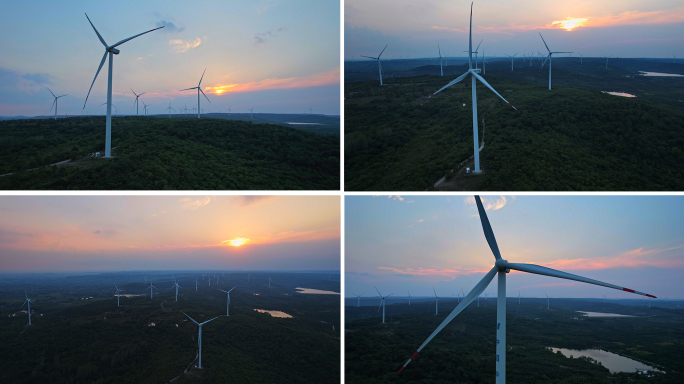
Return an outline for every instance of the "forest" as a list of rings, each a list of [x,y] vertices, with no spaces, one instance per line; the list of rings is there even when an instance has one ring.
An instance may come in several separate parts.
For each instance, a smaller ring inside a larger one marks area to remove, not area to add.
[[[618,304],[552,299],[548,310],[544,299],[523,299],[520,304],[510,297],[507,304],[507,383],[674,383],[684,381],[684,365],[678,357],[684,345],[684,309],[626,307]],[[405,369],[401,374],[396,373],[413,353],[456,306],[457,300],[440,300],[439,314],[435,316],[435,307],[427,302],[413,302],[410,307],[407,303],[387,305],[387,324],[382,324],[376,306],[358,307],[346,306],[345,377],[349,383],[441,383],[446,382],[469,383],[490,383],[495,379],[496,301],[482,298],[479,307],[473,302],[435,337]],[[569,357],[551,351],[549,347],[575,349],[599,348],[644,362],[657,362],[659,371],[649,377],[631,372],[612,373],[593,359],[582,357]],[[639,316],[632,318],[588,318],[576,320],[578,310],[629,314]]]
[[[485,173],[468,182],[467,190],[549,191],[646,191],[684,190],[684,108],[672,98],[683,97],[684,78],[626,78],[637,72],[634,67],[608,69],[602,76],[597,60],[584,60],[584,73],[572,72],[578,63],[559,65],[554,58],[553,89],[548,91],[548,72],[525,64],[513,72],[505,71],[502,62],[488,68],[486,80],[521,113],[515,111],[479,82],[477,86],[479,137],[485,131],[485,146],[479,154]],[[420,191],[432,189],[435,182],[444,176],[449,180],[462,162],[473,155],[471,81],[465,80],[432,97],[428,97],[455,77],[423,74],[409,77],[395,77],[381,88],[376,81],[345,82],[345,190],[379,190]],[[602,90],[636,92],[637,98],[626,98],[605,94]],[[464,73],[468,67],[452,65],[447,72]],[[643,70],[665,70],[657,63]]]
[[[327,281],[327,275],[273,273],[272,287],[268,287],[267,276],[252,275],[249,283],[247,274],[226,273],[217,286],[209,287],[202,276],[175,273],[180,286],[178,302],[174,301],[171,276],[154,277],[155,294],[152,300],[140,274],[136,282],[121,275],[67,276],[56,278],[46,275],[35,277],[28,290],[34,312],[31,326],[27,326],[27,314],[19,312],[24,292],[16,289],[17,284],[2,284],[2,298],[14,297],[13,303],[3,299],[0,307],[0,383],[167,383],[176,378],[175,383],[340,383],[340,316],[339,295],[317,295],[296,293],[296,286],[339,291],[339,281]],[[182,311],[201,322],[220,316],[202,327],[202,370],[188,369],[195,358],[198,327],[184,316]],[[119,298],[122,306],[118,307],[113,294],[114,280],[124,292],[143,295]],[[294,318],[277,318],[253,309],[279,310],[291,314]],[[231,293],[230,316],[226,316],[226,294],[216,288],[227,290],[238,285]],[[195,291],[195,278],[199,279],[199,291]]]
[[[254,124],[250,122],[220,119],[125,117],[112,119],[112,152],[117,155],[113,159],[91,158],[92,153],[104,150],[105,130],[105,117],[73,117],[65,119],[0,120],[0,176],[0,189],[133,190],[190,190],[195,189],[214,190],[335,190],[340,188],[340,137],[332,135],[322,135],[272,124]],[[71,159],[69,163],[48,167],[44,166]]]

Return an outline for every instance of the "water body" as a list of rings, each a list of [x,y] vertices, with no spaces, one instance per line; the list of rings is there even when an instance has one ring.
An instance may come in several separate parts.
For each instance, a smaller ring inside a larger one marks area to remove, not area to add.
[[[637,96],[628,93],[620,92],[614,92],[602,91],[602,93],[607,93],[613,95],[625,97],[635,97]]]
[[[637,316],[608,313],[591,312],[587,312],[577,311],[587,317],[637,317]]]
[[[564,356],[568,357],[572,356],[575,358],[582,356],[586,356],[598,361],[612,373],[621,372],[628,372],[632,373],[636,370],[644,371],[642,370],[660,371],[653,367],[629,358],[599,349],[576,350],[560,348],[549,348],[555,353],[559,350]]]
[[[285,318],[293,318],[293,316],[281,311],[277,311],[258,309],[253,309],[261,313],[267,313],[271,315],[272,317]]]
[[[321,290],[306,288],[294,288],[299,292],[297,293],[312,294],[339,294],[338,292]]]
[[[651,72],[639,71],[641,75],[651,77],[684,77],[684,75],[676,74],[661,73],[655,72]]]
[[[145,296],[148,294],[120,294],[121,297],[132,297],[141,296]]]
[[[286,124],[297,125],[322,125],[324,124],[316,123],[306,123],[290,122],[286,122]]]

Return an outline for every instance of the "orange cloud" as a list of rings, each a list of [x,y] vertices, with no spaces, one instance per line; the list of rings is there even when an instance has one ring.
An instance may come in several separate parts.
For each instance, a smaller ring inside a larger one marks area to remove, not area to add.
[[[506,205],[508,201],[505,195],[495,200],[493,197],[485,196],[481,196],[482,203],[486,211],[494,210],[498,210],[502,208]],[[475,205],[475,199],[473,196],[469,196],[464,199],[466,204],[471,205]],[[515,196],[512,198],[515,199]]]
[[[381,265],[378,269],[391,271],[398,274],[412,275],[425,276],[444,276],[452,278],[469,275],[489,272],[489,270],[460,269],[454,269],[442,268],[444,269],[430,268],[426,269],[424,268],[420,268],[416,269],[412,268],[399,269],[390,267],[382,267]]]
[[[456,28],[442,27],[436,26],[432,26],[431,29],[438,30],[445,30],[449,31],[454,32],[466,33],[467,31],[460,29]]]
[[[621,254],[603,258],[595,258],[589,259],[585,258],[567,259],[559,259],[542,265],[551,268],[561,270],[594,270],[611,269],[623,267],[639,267],[648,266],[665,268],[684,267],[684,261],[682,258],[672,259],[663,258],[657,259],[650,257],[663,253],[679,249],[684,248],[684,245],[680,246],[662,249],[658,249],[644,250],[644,248],[640,248],[625,252]]]
[[[676,23],[684,22],[684,7],[674,8],[675,9],[648,12],[634,11],[629,11],[614,15],[609,15],[594,17],[587,16],[583,17],[567,17],[563,20],[553,21],[549,24],[532,26],[528,25],[518,25],[512,24],[507,26],[493,27],[486,27],[478,26],[478,32],[504,33],[509,34],[518,31],[526,31],[542,29],[563,29],[570,31],[578,27],[593,28],[633,25],[646,25]],[[449,29],[441,27],[432,27],[432,29]]]
[[[277,89],[303,88],[334,84],[339,84],[340,80],[340,69],[337,68],[330,71],[302,77],[295,77],[282,79],[272,78],[254,82],[227,84],[220,84],[204,88],[204,92],[219,95],[227,92],[229,93],[248,92]]]

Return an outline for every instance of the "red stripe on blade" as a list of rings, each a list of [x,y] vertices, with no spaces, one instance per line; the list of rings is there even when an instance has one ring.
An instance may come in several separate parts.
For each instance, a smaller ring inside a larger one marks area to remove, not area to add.
[[[417,351],[411,356],[410,360],[414,359],[419,352]]]
[[[403,371],[405,367],[402,367],[398,372],[398,374],[402,372]]]
[[[654,298],[658,298],[656,296],[648,294],[646,294],[646,296]]]
[[[627,288],[623,288],[623,291],[632,292],[630,293],[635,293],[635,291]]]

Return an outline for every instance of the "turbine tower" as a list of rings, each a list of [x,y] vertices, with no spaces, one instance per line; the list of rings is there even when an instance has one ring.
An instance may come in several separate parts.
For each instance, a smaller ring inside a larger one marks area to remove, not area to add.
[[[382,76],[382,69],[381,65],[380,58],[382,54],[387,47],[387,45],[386,45],[378,56],[379,57],[372,57],[361,55],[363,57],[371,59],[377,60],[378,64],[379,74],[380,83],[381,87],[383,85]]]
[[[383,311],[382,322],[384,325],[385,321],[385,299],[388,297],[393,295],[393,293],[387,296],[382,296],[382,295],[377,288],[376,286],[375,288],[378,292],[381,298],[380,307],[379,305],[378,312],[381,306]]]
[[[196,279],[196,290],[197,292],[198,283],[198,279]]]
[[[20,308],[20,309],[23,308],[24,305],[28,304],[27,309],[29,321],[28,325],[31,325],[31,315],[30,304],[33,303],[27,296],[26,289],[25,291],[25,295],[26,299],[25,301]]]
[[[198,344],[199,354],[199,364],[198,369],[202,369],[201,359],[202,357],[201,353],[202,351],[201,347],[202,345],[202,326],[209,322],[214,320],[219,317],[217,317],[213,318],[202,323],[199,323],[183,312],[184,315],[186,316],[196,324],[199,326]]]
[[[439,60],[440,62],[440,73],[442,77],[443,75],[443,70],[442,61],[441,50],[438,43]]]
[[[226,316],[229,316],[229,312],[230,298],[230,292],[238,286],[236,284],[236,286],[232,288],[228,291],[226,291],[219,289],[221,291],[227,293],[227,309]]]
[[[549,296],[545,293],[545,294],[547,298],[547,310],[551,309],[550,308],[550,300]]]
[[[116,290],[117,302],[117,307],[119,307],[120,292],[125,291],[123,290],[118,289],[118,287],[115,283]]]
[[[470,24],[469,47],[469,70],[440,89],[431,95],[431,97],[445,89],[459,82],[469,75],[471,75],[472,83],[472,103],[473,125],[474,160],[474,169],[473,173],[477,174],[481,173],[479,159],[478,123],[477,120],[477,107],[476,84],[476,79],[478,80],[492,91],[514,109],[519,112],[516,108],[505,99],[488,84],[485,79],[478,74],[479,70],[473,69],[472,62],[472,2],[471,4]]]
[[[166,109],[164,109],[169,111],[168,114],[169,116],[168,117],[170,118],[170,111],[173,110],[174,110],[175,113],[175,109],[173,109],[170,105],[169,103],[169,107]]]
[[[157,288],[156,287],[152,285],[152,281],[150,281],[150,286],[145,289],[150,289],[151,299],[153,299],[153,290],[155,289],[159,289]]]
[[[520,292],[519,290],[519,296],[518,294],[519,301],[519,305],[520,303]]]
[[[553,54],[568,53],[573,53],[571,52],[551,52],[543,37],[540,32],[540,37],[541,37],[549,53],[548,55],[549,67],[549,90],[551,90],[551,84],[552,56]],[[545,61],[542,65],[542,69],[545,63]]]
[[[582,65],[583,55],[584,54],[579,53],[578,53],[581,57],[581,63]]]
[[[200,107],[200,93],[205,96],[206,100],[210,102],[208,98],[204,93],[201,88],[201,82],[206,71],[206,69],[205,69],[197,87],[194,87],[182,90],[181,91],[196,89],[197,89],[198,105],[197,111],[198,113],[198,118],[200,118],[200,112],[201,114]]]
[[[433,286],[433,291],[435,295],[435,299],[430,303],[431,305],[433,301],[434,302],[436,303],[436,310],[435,315],[438,315],[438,297],[434,288]]]
[[[408,304],[410,307],[411,300],[410,291],[408,291],[408,296],[409,300]]]
[[[510,56],[512,55],[507,55],[507,54],[505,55],[511,58],[511,71],[515,70],[514,69],[514,57],[517,56],[518,53],[514,54],[516,55]]]
[[[175,286],[175,301],[177,302],[178,289],[181,288],[178,284],[178,283],[179,282],[175,281],[173,286],[171,288],[173,289]]]
[[[89,94],[100,71],[108,55],[109,57],[108,80],[107,103],[106,133],[105,148],[105,158],[111,157],[111,111],[112,89],[113,57],[114,54],[119,54],[120,52],[116,47],[128,41],[145,34],[164,27],[159,27],[123,40],[109,47],[102,37],[96,29],[86,14],[86,17],[96,33],[99,39],[105,48],[105,52],[103,56],[99,67],[92,83],[85,101],[83,109],[85,108]]]
[[[360,305],[360,297],[364,295],[360,295],[352,294],[357,297],[357,307],[361,306]]]
[[[131,87],[131,90],[136,97],[134,103],[135,108],[136,106],[136,115],[139,115],[138,104],[139,106],[138,99],[138,98],[148,92],[144,92],[140,94],[139,95],[134,92]]]
[[[611,57],[609,56],[602,56],[606,58],[606,67],[605,67],[607,70],[608,63],[608,59]]]
[[[57,102],[58,98],[60,98],[68,95],[68,94],[57,96],[54,95],[51,90],[47,87],[46,87],[50,92],[54,98],[53,104],[51,108],[51,111],[53,106],[55,109],[55,115],[54,119],[56,120],[57,114]]]
[[[475,200],[486,240],[495,258],[495,265],[469,293],[464,301],[460,303],[432,333],[408,360],[399,371],[400,373],[432,339],[455,317],[464,309],[480,294],[485,290],[494,277],[498,275],[497,319],[496,342],[496,369],[495,376],[497,384],[505,384],[506,370],[506,275],[511,269],[519,271],[587,283],[655,298],[655,296],[630,289],[564,272],[533,264],[510,263],[502,258],[491,226],[479,196],[475,196]]]
[[[271,277],[269,277],[269,287],[271,287]]]
[[[255,107],[253,107],[249,109],[246,110],[250,110],[250,120],[254,119],[252,118],[253,110]]]

